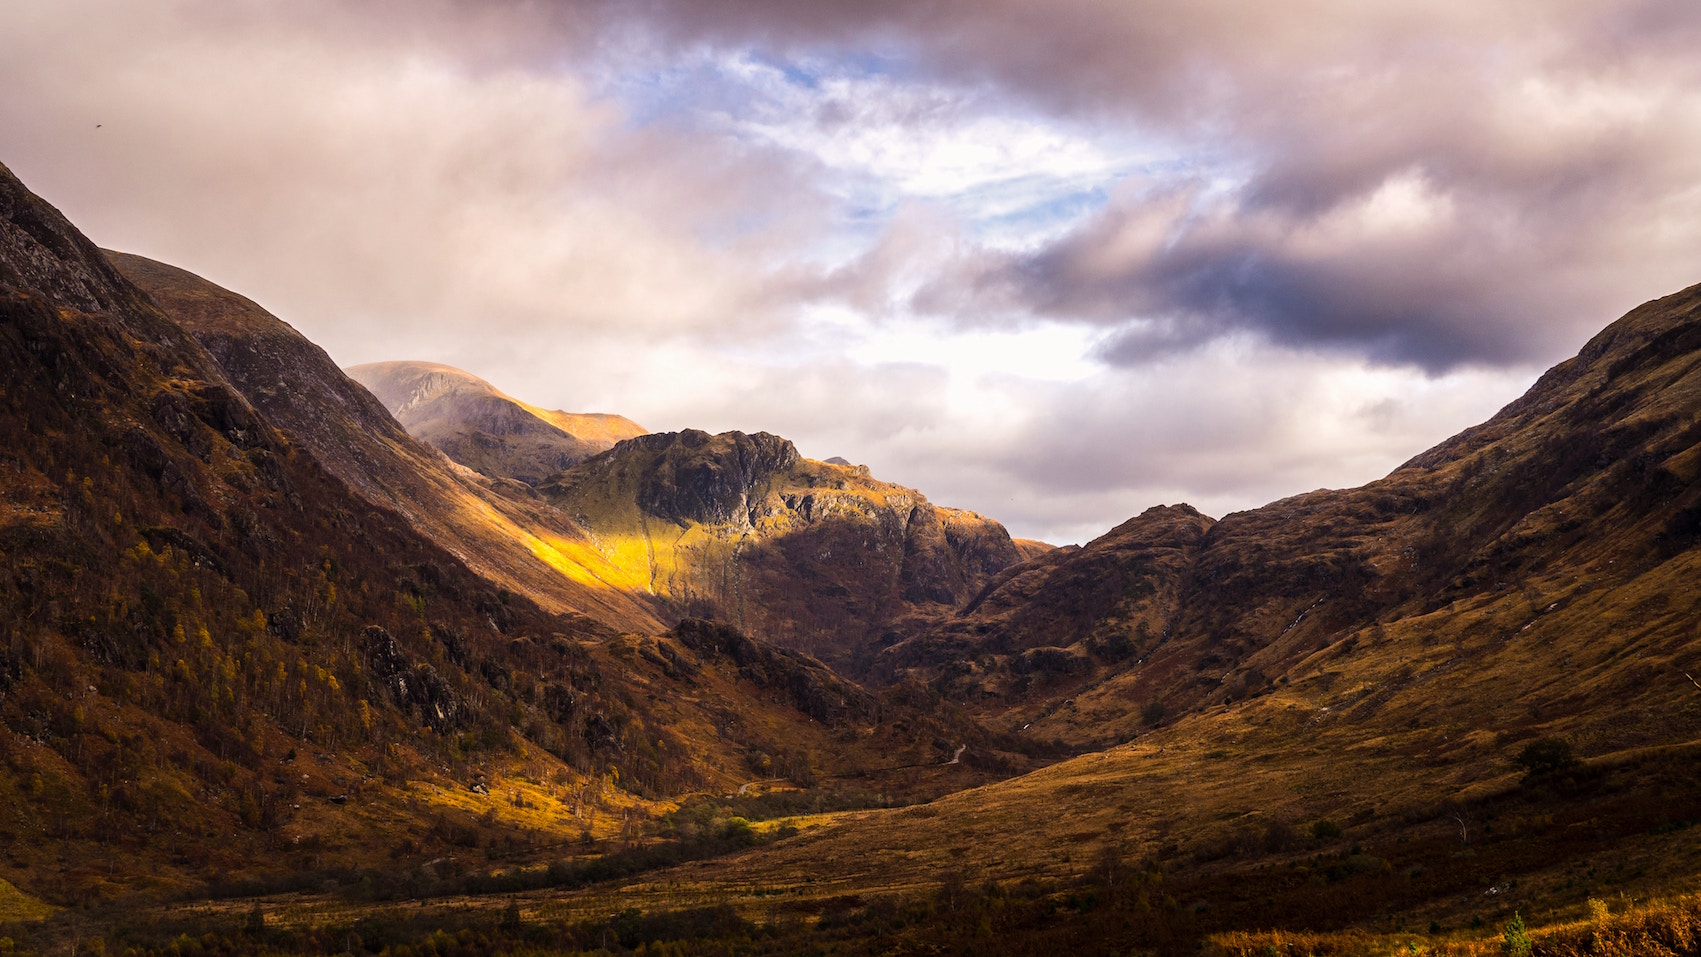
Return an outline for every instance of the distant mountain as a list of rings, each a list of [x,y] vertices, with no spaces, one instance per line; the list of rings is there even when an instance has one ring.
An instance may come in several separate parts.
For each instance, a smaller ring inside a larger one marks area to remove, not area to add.
[[[644,434],[647,430],[621,415],[568,413],[543,409],[510,397],[482,379],[450,366],[424,362],[396,361],[351,366],[346,373],[367,387],[412,435],[443,451],[451,459],[486,476],[508,478],[533,485],[623,440]]]
[[[648,590],[682,613],[726,620],[783,646],[804,650],[849,673],[857,673],[881,646],[921,619],[952,614],[967,604],[998,573],[1022,560],[1022,553],[1001,524],[973,513],[933,505],[919,492],[873,479],[867,468],[804,460],[790,441],[765,433],[707,433],[689,430],[634,437],[548,480],[538,491],[594,536],[605,557],[622,568],[645,570]]]
[[[366,384],[412,435],[483,475],[532,485],[591,546],[591,559],[610,566],[603,579],[654,601],[663,619],[698,616],[726,621],[777,644],[813,654],[849,675],[862,673],[880,645],[915,631],[921,622],[962,609],[998,571],[1053,548],[1041,542],[1013,541],[1000,524],[973,513],[933,506],[920,492],[874,480],[867,469],[837,457],[821,463],[802,459],[790,441],[768,434],[646,433],[628,418],[547,411],[506,395],[486,381],[449,366],[417,362],[384,362],[350,367],[348,375]]]

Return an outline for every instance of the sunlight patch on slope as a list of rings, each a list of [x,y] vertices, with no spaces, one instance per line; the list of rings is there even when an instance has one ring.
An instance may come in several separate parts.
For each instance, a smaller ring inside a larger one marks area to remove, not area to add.
[[[4,879],[0,879],[0,923],[16,921],[32,921],[45,919],[58,909],[23,892]]]

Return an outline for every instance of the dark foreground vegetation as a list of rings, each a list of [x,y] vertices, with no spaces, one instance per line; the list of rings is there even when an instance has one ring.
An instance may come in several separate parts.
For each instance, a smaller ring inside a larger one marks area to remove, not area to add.
[[[990,880],[968,866],[945,873],[933,892],[909,897],[871,893],[809,898],[773,889],[750,901],[644,911],[621,903],[625,882],[676,864],[749,850],[788,835],[783,828],[761,835],[720,801],[689,803],[666,823],[670,838],[540,867],[485,872],[419,865],[392,873],[317,873],[305,882],[229,884],[209,894],[227,901],[213,916],[175,917],[173,910],[127,910],[121,905],[61,912],[46,921],[0,927],[0,952],[21,955],[84,952],[185,957],[340,953],[418,957],[588,953],[657,955],[788,954],[1195,954],[1201,951],[1241,955],[1428,953],[1467,955],[1505,953],[1515,921],[1530,954],[1700,954],[1701,902],[1694,897],[1659,898],[1659,876],[1645,873],[1648,852],[1693,843],[1701,817],[1701,762],[1685,750],[1604,765],[1560,762],[1468,807],[1437,805],[1434,819],[1333,823],[1136,858],[1110,846],[1080,863],[1081,874],[1067,880]],[[290,895],[308,890],[351,916],[302,927],[280,919]],[[573,891],[589,917],[549,918],[551,904]],[[1457,815],[1472,822],[1468,837],[1454,829]]]

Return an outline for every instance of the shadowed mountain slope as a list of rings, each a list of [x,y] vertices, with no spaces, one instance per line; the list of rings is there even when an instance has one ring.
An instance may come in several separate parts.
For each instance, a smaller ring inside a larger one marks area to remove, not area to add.
[[[1591,683],[1584,671],[1567,680],[1558,676],[1628,639],[1606,609],[1627,602],[1646,619],[1638,624],[1677,678],[1696,667],[1688,576],[1701,535],[1701,320],[1701,287],[1641,306],[1608,328],[1491,420],[1414,458],[1388,477],[1357,489],[1312,492],[1211,522],[1185,508],[1153,510],[1091,543],[1011,570],[959,618],[884,654],[886,672],[941,678],[962,696],[1016,706],[1021,719],[1075,740],[1125,740],[1139,730],[1141,709],[1154,701],[1171,715],[1271,692],[1278,682],[1329,671],[1321,663],[1399,635],[1424,635],[1423,654],[1399,653],[1409,670],[1380,689],[1383,698],[1421,682],[1418,661],[1492,637],[1515,648],[1534,635],[1555,646],[1540,656],[1546,681]],[[1488,686],[1523,687],[1523,679],[1493,667],[1468,669]],[[1547,706],[1585,712],[1584,698],[1567,691]],[[985,653],[987,667],[965,675],[957,661]],[[1642,692],[1621,675],[1607,682],[1614,692]],[[1049,646],[1038,661],[1028,649]]]
[[[624,568],[645,570],[650,590],[683,613],[723,619],[783,646],[804,650],[849,673],[857,672],[894,628],[910,619],[952,612],[969,602],[991,577],[1019,561],[1021,555],[1002,525],[976,514],[932,505],[919,492],[873,479],[866,468],[804,460],[790,441],[765,433],[715,435],[689,430],[633,438],[550,479],[539,491],[593,535],[611,561]]]
[[[372,394],[342,372],[322,349],[248,299],[177,268],[132,255],[108,253],[112,263],[202,343],[244,397],[369,503],[396,511],[480,573],[554,611],[582,612],[617,627],[641,631],[662,630],[655,607],[622,571],[609,565],[587,543],[583,532],[521,488],[506,487],[463,471],[407,433]]]
[[[613,446],[616,442],[646,433],[637,423],[618,415],[569,413],[535,407],[504,394],[484,380],[451,366],[425,362],[401,361],[356,365],[345,371],[367,387],[413,436],[443,451],[451,459],[486,476],[513,479],[531,485]]]

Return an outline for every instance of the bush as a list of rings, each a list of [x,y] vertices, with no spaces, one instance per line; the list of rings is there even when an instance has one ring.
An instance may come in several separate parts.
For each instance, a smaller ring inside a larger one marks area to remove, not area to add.
[[[1515,762],[1531,778],[1549,775],[1575,767],[1581,763],[1574,755],[1570,744],[1562,739],[1550,737],[1538,740],[1527,745],[1521,750]]]
[[[1312,837],[1318,840],[1331,840],[1342,836],[1342,828],[1333,821],[1326,819],[1320,819],[1313,824],[1311,828]]]

